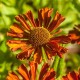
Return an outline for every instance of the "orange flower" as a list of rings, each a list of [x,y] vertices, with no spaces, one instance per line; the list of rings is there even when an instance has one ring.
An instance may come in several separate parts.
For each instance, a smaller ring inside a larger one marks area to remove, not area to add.
[[[80,73],[73,71],[74,72],[70,72],[65,76],[64,76],[62,80],[80,80]]]
[[[14,51],[18,49],[20,49],[23,51],[17,55],[17,58],[20,59],[25,59],[25,58],[29,59],[32,54],[33,56],[34,61],[40,63],[42,59],[42,46],[45,51],[48,58],[49,59],[51,59],[51,57],[57,54],[61,57],[62,57],[62,56],[67,50],[67,49],[59,45],[60,44],[69,43],[70,39],[68,38],[69,37],[64,35],[60,36],[56,36],[57,33],[58,35],[61,31],[62,30],[57,30],[55,33],[55,29],[57,29],[61,23],[62,22],[66,19],[63,16],[57,12],[56,13],[56,14],[52,20],[51,19],[51,14],[53,10],[53,9],[45,8],[41,9],[38,12],[38,18],[36,19],[35,20],[31,11],[29,11],[25,14],[23,15],[19,15],[14,18],[20,23],[15,23],[10,27],[10,31],[7,34],[7,35],[18,39],[14,40],[9,40],[7,41],[7,45],[9,46],[12,51]],[[34,52],[33,54],[31,53]]]
[[[72,43],[76,43],[80,44],[80,23],[79,25],[75,25],[77,26],[73,29],[75,30],[71,30],[69,33],[69,36],[71,40]]]
[[[18,70],[19,76],[18,76],[13,72],[8,74],[10,75],[7,76],[7,80],[32,80],[36,80],[37,76],[37,62],[36,64],[34,61],[30,62],[30,70],[29,70],[25,67],[26,66],[22,64],[18,69],[17,72]],[[40,72],[38,80],[54,80],[55,74],[54,70],[52,69],[49,70],[49,66],[46,62],[42,67],[41,71]],[[22,77],[19,77],[20,76]],[[21,78],[22,79],[20,79],[20,78]]]

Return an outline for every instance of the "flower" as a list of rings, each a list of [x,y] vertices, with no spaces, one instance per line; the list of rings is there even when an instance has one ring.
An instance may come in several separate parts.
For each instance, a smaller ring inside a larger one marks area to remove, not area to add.
[[[13,72],[9,73],[9,75],[8,75],[6,80],[32,80],[36,80],[37,76],[37,62],[36,64],[33,60],[31,63],[30,61],[30,70],[29,70],[25,67],[26,66],[22,64],[18,69],[19,70],[17,70],[19,74],[21,77],[20,77]],[[55,73],[53,69],[50,69],[49,71],[49,66],[46,62],[42,67],[41,71],[40,72],[38,80],[55,80],[54,77],[55,77]],[[20,79],[20,78],[21,78],[22,79]]]
[[[78,26],[77,24],[75,28],[74,26],[74,29],[69,32],[69,36],[71,40],[72,43],[75,43],[80,44],[80,23]]]
[[[73,71],[71,72],[69,72],[65,77],[64,75],[62,80],[80,80],[80,73]]]
[[[31,11],[29,11],[23,15],[21,14],[15,17],[15,19],[20,23],[17,23],[17,22],[13,24],[10,28],[10,30],[7,34],[7,35],[12,37],[15,39],[13,40],[9,40],[7,41],[7,45],[9,46],[12,51],[17,51],[15,50],[20,49],[23,51],[17,55],[17,58],[22,60],[23,59],[27,59],[25,58],[29,59],[31,56],[32,54],[33,56],[34,61],[40,63],[42,60],[42,48],[44,49],[46,54],[48,58],[49,59],[53,58],[51,57],[57,54],[61,57],[62,57],[62,56],[67,50],[67,49],[59,45],[60,44],[65,44],[70,42],[70,38],[69,40],[68,36],[63,35],[59,36],[56,36],[62,31],[60,30],[54,30],[57,29],[59,26],[65,19],[62,15],[57,12],[56,13],[56,14],[52,20],[51,19],[51,14],[53,10],[54,9],[46,8],[42,8],[44,9],[40,9],[38,12],[38,18],[36,19],[35,20]]]

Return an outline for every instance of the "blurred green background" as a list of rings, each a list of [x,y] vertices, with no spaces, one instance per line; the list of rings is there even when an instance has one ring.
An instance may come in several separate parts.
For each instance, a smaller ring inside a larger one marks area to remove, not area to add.
[[[8,47],[7,48],[6,41],[10,38],[6,36],[7,31],[9,30],[10,26],[14,21],[14,17],[19,14],[22,14],[29,10],[31,10],[33,13],[35,18],[36,16],[37,18],[37,13],[38,9],[45,7],[54,8],[54,13],[53,13],[54,15],[56,11],[60,11],[58,12],[60,13],[67,19],[61,24],[60,28],[64,29],[63,30],[63,34],[64,32],[65,34],[69,32],[68,31],[72,29],[74,26],[75,25],[80,23],[80,0],[0,0],[0,80],[5,80],[5,78],[8,73],[8,71],[12,71],[11,70],[13,71],[22,63],[18,60],[17,60],[15,56],[16,56],[17,52],[18,51],[14,52],[11,52]],[[69,54],[67,59],[66,62],[67,63],[66,66],[70,69],[68,70],[78,69],[78,68],[80,65],[80,51],[75,51],[77,52],[74,52],[71,54]],[[74,55],[73,53],[75,53]],[[72,56],[74,57],[71,57]]]

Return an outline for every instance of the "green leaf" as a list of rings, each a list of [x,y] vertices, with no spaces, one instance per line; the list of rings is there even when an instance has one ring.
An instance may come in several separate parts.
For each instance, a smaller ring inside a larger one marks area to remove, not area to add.
[[[1,6],[1,13],[4,15],[16,15],[18,13],[16,9],[17,8],[7,6],[3,4]]]
[[[4,52],[4,54],[7,50],[6,41],[5,42],[4,40],[0,46],[0,50]]]

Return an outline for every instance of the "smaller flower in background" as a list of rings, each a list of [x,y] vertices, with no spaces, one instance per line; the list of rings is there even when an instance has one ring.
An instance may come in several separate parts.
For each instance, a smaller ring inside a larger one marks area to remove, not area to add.
[[[59,34],[61,30],[57,30],[56,32],[56,30],[59,26],[65,19],[62,15],[57,12],[56,13],[56,14],[52,20],[51,19],[51,14],[53,10],[54,9],[46,8],[42,8],[44,9],[40,9],[38,12],[38,18],[36,19],[35,20],[31,11],[29,11],[25,14],[23,15],[19,15],[15,17],[16,19],[19,23],[15,23],[10,27],[10,31],[7,34],[7,35],[18,39],[14,40],[9,40],[7,41],[7,45],[9,46],[12,51],[17,51],[15,50],[20,49],[23,51],[17,55],[17,58],[20,59],[25,59],[25,58],[29,59],[32,53],[33,52],[34,52],[33,57],[34,61],[40,63],[42,60],[42,46],[43,48],[44,49],[48,59],[49,59],[53,58],[51,57],[58,54],[61,58],[62,56],[67,50],[67,49],[59,45],[60,44],[65,44],[70,42],[70,38],[69,40],[68,36],[62,35],[63,36],[58,36],[58,34]],[[26,17],[27,19],[27,20],[25,19]]]
[[[69,32],[69,35],[72,43],[75,43],[80,44],[80,23],[78,26],[77,24],[75,28],[74,26],[74,29]]]
[[[27,69],[25,66],[25,65],[22,64],[18,69],[17,71],[18,71],[19,74],[19,76],[18,76],[13,72],[12,73],[9,73],[9,75],[7,77],[6,80],[36,80],[37,77],[38,75],[37,74],[37,63],[34,62],[34,61],[30,62],[30,70]],[[54,79],[55,78],[55,73],[53,69],[49,69],[49,65],[46,63],[43,65],[39,75],[39,77],[38,80],[56,80]],[[19,77],[19,76],[21,76]],[[20,79],[21,78],[21,79]]]
[[[80,80],[80,69],[79,72],[75,72],[75,71],[70,72],[65,76],[64,76],[62,80]]]

